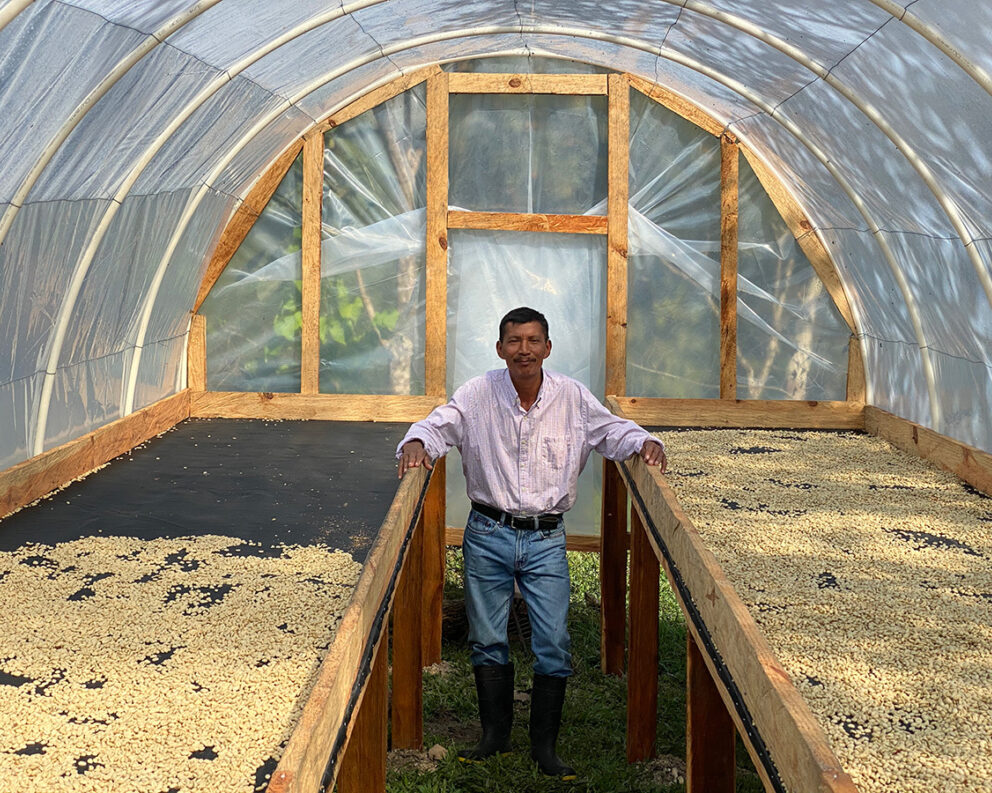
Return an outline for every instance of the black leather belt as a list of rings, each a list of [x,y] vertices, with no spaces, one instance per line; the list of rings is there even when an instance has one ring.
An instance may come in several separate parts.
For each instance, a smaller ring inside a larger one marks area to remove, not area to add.
[[[550,531],[557,529],[561,514],[547,513],[535,516],[516,516],[487,505],[475,501],[471,502],[472,509],[502,524],[519,531],[533,530]]]

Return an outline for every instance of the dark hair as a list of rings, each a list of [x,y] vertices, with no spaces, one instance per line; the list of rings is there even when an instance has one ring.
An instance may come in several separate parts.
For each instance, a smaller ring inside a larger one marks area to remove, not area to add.
[[[505,315],[500,322],[499,329],[499,339],[502,341],[505,329],[508,324],[523,324],[533,322],[538,322],[541,326],[544,332],[546,340],[550,338],[549,333],[549,327],[546,317],[540,312],[528,307],[519,307],[512,310]]]

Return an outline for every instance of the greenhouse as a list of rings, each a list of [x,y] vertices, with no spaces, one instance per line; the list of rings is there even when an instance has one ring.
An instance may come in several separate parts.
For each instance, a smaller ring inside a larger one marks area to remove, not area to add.
[[[630,460],[590,459],[567,519],[569,551],[595,560],[596,584],[572,605],[598,623],[599,645],[585,668],[616,682],[621,761],[641,766],[671,750],[679,770],[647,790],[992,791],[992,220],[992,5],[944,0],[515,2],[248,0],[0,0],[0,594],[9,624],[0,643],[0,773],[23,790],[386,790],[386,750],[422,751],[436,713],[426,669],[442,668],[442,636],[470,503],[459,450],[397,480],[394,453],[405,432],[478,374],[505,367],[495,349],[503,314],[530,305],[546,314],[554,347],[547,366],[580,382],[613,414],[635,421],[665,442],[668,471]],[[678,629],[679,737],[660,751],[668,661],[658,646],[668,601]],[[606,750],[592,750],[579,774],[592,780]]]

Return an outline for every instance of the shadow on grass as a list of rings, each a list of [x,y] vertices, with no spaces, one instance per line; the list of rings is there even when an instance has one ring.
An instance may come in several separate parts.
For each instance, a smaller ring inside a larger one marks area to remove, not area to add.
[[[659,637],[659,700],[656,749],[657,760],[629,765],[625,756],[626,707],[626,679],[606,676],[600,672],[599,583],[599,556],[592,553],[569,553],[572,589],[569,623],[572,641],[574,675],[568,685],[558,754],[577,769],[579,780],[569,783],[542,776],[529,758],[528,724],[532,655],[520,639],[511,639],[511,655],[516,668],[516,697],[512,738],[513,752],[475,765],[458,762],[456,750],[474,744],[479,733],[475,686],[466,642],[443,641],[441,671],[424,675],[424,747],[443,746],[448,754],[432,771],[409,766],[390,768],[386,785],[389,793],[527,793],[531,791],[585,791],[599,793],[684,790],[685,722],[685,624],[675,598],[663,580],[661,590]],[[449,548],[446,581],[446,598],[461,598],[461,553]],[[746,754],[739,748],[738,792],[761,791],[761,783],[747,764]]]

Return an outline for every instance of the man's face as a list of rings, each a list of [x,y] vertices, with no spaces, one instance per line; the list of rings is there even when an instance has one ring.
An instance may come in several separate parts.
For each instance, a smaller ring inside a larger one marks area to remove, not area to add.
[[[543,328],[538,321],[518,324],[509,323],[505,326],[502,339],[496,343],[497,354],[505,361],[512,376],[525,378],[539,374],[543,361],[551,353],[551,342],[546,336]]]

